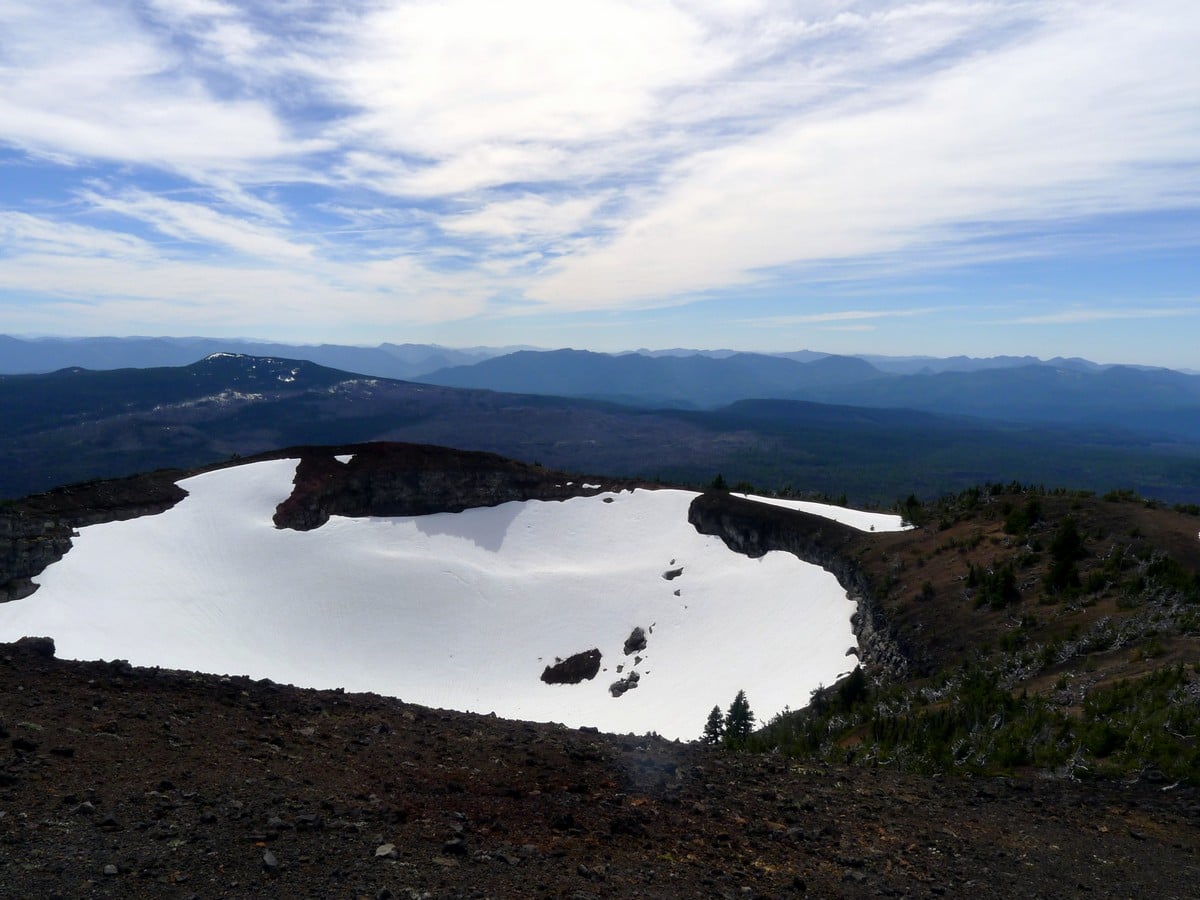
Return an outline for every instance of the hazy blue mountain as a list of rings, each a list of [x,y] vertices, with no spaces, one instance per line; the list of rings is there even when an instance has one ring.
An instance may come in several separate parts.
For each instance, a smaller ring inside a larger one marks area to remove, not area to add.
[[[47,374],[0,375],[0,419],[6,423],[6,437],[68,427],[81,422],[140,413],[171,406],[197,409],[232,404],[248,398],[261,399],[283,393],[329,388],[346,380],[348,374],[306,361],[256,357],[219,353],[191,365],[179,367],[129,368],[96,371],[73,367]]]
[[[371,347],[332,344],[306,345],[251,340],[198,337],[22,338],[0,335],[0,373],[46,372],[74,366],[92,369],[184,365],[218,351],[301,359],[381,377],[409,378],[451,367],[468,365],[517,351],[541,349],[527,346],[505,347],[446,347],[437,345],[387,342]],[[1108,368],[1087,360],[1057,357],[1046,362],[1030,356],[966,357],[856,355],[883,372],[898,374],[931,373],[1017,367],[1041,364],[1092,371]],[[702,356],[719,359],[748,354],[730,349],[671,348],[654,350],[644,348],[612,354],[618,356],[679,357]],[[835,354],[806,350],[756,354],[807,363]]]
[[[970,357],[961,355],[943,358],[926,356],[891,356],[864,354],[858,356],[882,371],[898,374],[931,374],[948,371],[975,371],[987,369],[1000,369],[1039,364],[1043,361],[1031,356],[1002,356],[982,358]]]
[[[351,372],[390,378],[408,378],[449,366],[468,365],[516,349],[479,347],[454,349],[435,345],[383,343],[375,348],[333,344],[302,345],[221,338],[187,337],[20,338],[0,335],[0,374],[44,373],[72,367],[100,370],[186,365],[217,352],[224,352],[305,360]]]
[[[678,357],[693,356],[705,356],[713,358],[722,359],[737,355],[745,354],[750,351],[740,351],[726,348],[718,349],[676,348],[660,349],[656,350],[643,348],[632,351],[623,351],[612,355],[622,355],[638,354],[651,357],[670,356]],[[811,362],[834,354],[803,349],[805,350],[753,354],[793,360],[799,362]]]
[[[1119,487],[1177,502],[1200,502],[1200,442],[1157,445],[1112,425],[1006,425],[900,409],[873,409],[782,400],[741,401],[713,411],[639,409],[579,399],[466,390],[355,375],[296,360],[217,356],[188,366],[94,372],[76,369],[41,375],[0,376],[0,497],[12,497],[86,479],[124,475],[165,467],[189,467],[292,445],[402,440],[490,451],[560,469],[706,483],[719,471],[733,484],[746,479],[766,489],[791,488],[888,503],[912,493],[927,497],[986,481],[1016,480],[1103,490]]]
[[[1034,365],[1041,365],[1095,372],[1110,367],[1077,357],[1068,358],[1060,357],[1044,360],[1031,356],[972,357],[961,355],[946,357],[914,356],[889,356],[865,354],[858,356],[883,371],[896,374],[935,374],[943,372],[971,372],[987,370],[1019,368]]]
[[[710,350],[690,348],[672,348],[655,350],[643,348],[632,351],[624,351],[614,354],[621,356],[635,354],[652,357],[667,356],[679,357],[694,356],[704,356],[721,359],[736,355],[741,351],[729,349],[718,349]]]
[[[385,343],[373,348],[331,344],[303,346],[196,337],[144,338],[26,339],[0,336],[0,373],[45,372],[72,367],[97,370],[183,366],[218,351],[303,360],[343,371],[385,378],[416,379],[432,384],[601,400],[648,408],[710,409],[743,399],[780,398],[853,406],[900,408],[1018,422],[1094,424],[1124,428],[1159,440],[1200,439],[1200,375],[1142,366],[1101,365],[1075,357],[1042,361],[1027,357],[970,358],[870,357],[874,362],[804,350],[788,354],[751,354],[722,350],[693,353],[682,349],[646,353],[604,354],[573,350],[504,352],[504,348],[447,348],[434,345]]]
[[[71,367],[79,367],[97,370],[132,367],[173,366],[192,362],[216,349],[197,338],[41,338],[31,339],[0,335],[0,374],[43,373]]]
[[[804,363],[775,356],[741,353],[719,359],[705,356],[649,357],[635,354],[615,355],[565,350],[508,354],[470,366],[445,369],[420,378],[427,382],[451,386],[602,399],[634,406],[708,410],[743,399],[798,399],[837,405],[907,409],[1012,422],[1102,424],[1169,439],[1200,439],[1200,377],[1166,369],[1129,366],[1101,366],[1081,359],[1059,359],[1055,364],[1011,356],[979,361],[965,357],[935,361],[942,365],[976,366],[966,369],[924,370],[908,374],[886,373],[857,357],[826,356]]]
[[[768,354],[770,355],[799,362],[813,362],[823,358],[835,355],[833,354],[804,349],[802,350]],[[871,362],[864,357],[860,355],[854,357],[868,362]]]
[[[1200,377],[1170,370],[1120,366],[1086,369],[1043,364],[1019,367],[903,376],[853,384],[829,385],[799,390],[792,396],[827,403],[911,409],[1021,422],[1072,423],[1104,423],[1132,430],[1190,439],[1200,438]]]
[[[420,377],[421,382],[448,386],[599,399],[636,406],[708,409],[746,398],[787,396],[801,389],[886,377],[867,363],[852,357],[827,356],[808,363],[759,354],[735,354],[721,359],[702,355],[678,356],[611,355],[571,349],[539,352],[525,351],[493,358],[471,366],[446,369]]]

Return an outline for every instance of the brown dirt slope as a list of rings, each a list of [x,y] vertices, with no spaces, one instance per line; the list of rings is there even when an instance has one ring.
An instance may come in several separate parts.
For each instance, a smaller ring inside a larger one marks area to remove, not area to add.
[[[309,691],[249,680],[57,660],[43,641],[0,646],[0,897],[229,898],[258,897],[779,897],[799,895],[861,897],[1192,897],[1200,854],[1200,797],[1194,789],[1011,779],[938,779],[718,752],[652,738],[608,735],[422,708],[378,696]]]

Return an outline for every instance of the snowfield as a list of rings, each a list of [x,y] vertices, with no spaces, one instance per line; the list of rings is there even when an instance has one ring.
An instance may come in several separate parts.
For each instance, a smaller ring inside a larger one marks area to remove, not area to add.
[[[638,490],[554,502],[532,501],[422,517],[336,518],[310,533],[276,529],[273,510],[291,491],[296,460],[278,460],[215,471],[179,482],[190,495],[164,514],[82,528],[71,552],[37,578],[42,588],[28,599],[0,605],[0,636],[50,635],[63,658],[124,658],[137,665],[248,675],[302,686],[378,692],[420,704],[616,731],[695,739],[714,703],[724,707],[743,688],[760,720],[806,703],[813,687],[830,683],[855,665],[850,618],[855,608],[831,574],[779,551],[755,560],[733,553],[716,537],[700,535],[686,520],[693,492]],[[546,685],[539,678],[547,664],[594,647],[602,651],[601,672],[578,685]],[[637,625],[648,633],[640,661],[623,653],[623,644]],[[614,698],[608,686],[635,670],[641,676],[636,688]]]
[[[744,494],[734,494],[748,500],[805,512],[827,518],[861,531],[886,532],[907,530],[901,516],[846,508],[817,502]]]

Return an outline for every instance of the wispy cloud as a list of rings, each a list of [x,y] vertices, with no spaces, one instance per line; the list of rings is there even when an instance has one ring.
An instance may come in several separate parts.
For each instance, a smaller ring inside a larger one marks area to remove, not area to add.
[[[1174,0],[1095,0],[792,2],[785,0],[512,0],[349,0],[345,3],[158,0],[129,4],[84,0],[0,0],[0,142],[34,177],[0,190],[0,291],[87,298],[116,318],[151,300],[164,329],[208,303],[232,316],[235,302],[267,325],[284,311],[302,321],[325,322],[334,299],[364,327],[476,317],[597,314],[725,301],[728,321],[752,327],[868,328],[885,319],[941,316],[947,308],[897,309],[899,276],[992,263],[1069,261],[1086,251],[1135,253],[1193,245],[1200,198],[1200,9]],[[850,309],[798,304],[786,287],[856,282]],[[1122,318],[1054,307],[1019,324],[1065,324]],[[769,315],[749,316],[739,303],[746,293],[772,291],[780,298]],[[51,330],[56,307],[47,305],[42,330]]]
[[[6,143],[34,152],[88,161],[103,160],[140,163],[172,169],[217,172],[228,170],[250,171],[258,162],[314,150],[319,144],[297,139],[266,98],[235,93],[223,96],[212,89],[169,37],[137,19],[126,4],[64,2],[56,0],[35,4],[10,1],[3,4],[4,34],[0,36],[0,50],[5,60],[5,88],[0,94],[0,133]]]
[[[923,308],[867,310],[842,310],[783,316],[770,316],[754,319],[742,319],[741,323],[774,328],[778,327],[813,324],[849,322],[894,318],[906,318],[926,316],[947,312],[946,307],[925,307]]]
[[[1189,308],[1137,308],[1115,309],[1093,308],[1071,308],[1050,313],[996,320],[987,324],[1036,325],[1077,324],[1126,320],[1174,318],[1200,318],[1200,298]]]
[[[148,259],[155,252],[151,244],[137,237],[107,230],[63,222],[21,212],[0,210],[0,266],[4,259],[106,256],[132,260]]]
[[[252,258],[298,261],[311,258],[315,249],[311,246],[290,240],[284,232],[272,226],[250,220],[244,217],[221,212],[206,204],[179,201],[137,190],[128,191],[115,195],[106,195],[92,190],[83,193],[80,197],[94,209],[117,214],[147,223],[161,233],[189,243],[218,246]]]
[[[1180,175],[1200,176],[1200,111],[1189,98],[1200,79],[1200,67],[1186,47],[1199,34],[1196,22],[1172,24],[1167,16],[1133,15],[1119,6],[1096,4],[1057,17],[1046,7],[1044,22],[1012,24],[1022,32],[1020,41],[1001,31],[985,51],[959,57],[947,52],[934,64],[894,72],[886,85],[801,111],[739,141],[682,158],[669,173],[666,193],[632,215],[619,235],[565,261],[530,290],[549,304],[618,305],[747,282],[774,266],[900,253],[919,255],[927,248],[968,241],[982,222],[991,233],[1129,211],[1195,208],[1200,182],[1182,184]]]

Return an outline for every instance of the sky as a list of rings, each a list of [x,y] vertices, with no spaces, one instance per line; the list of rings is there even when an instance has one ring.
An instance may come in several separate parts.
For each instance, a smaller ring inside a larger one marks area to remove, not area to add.
[[[434,342],[452,346],[519,344],[608,350],[689,347],[928,355],[1033,354],[1200,369],[1200,5],[1191,0],[865,0],[571,0],[420,0],[244,0],[0,0],[0,333],[28,335],[207,335],[318,343]]]

